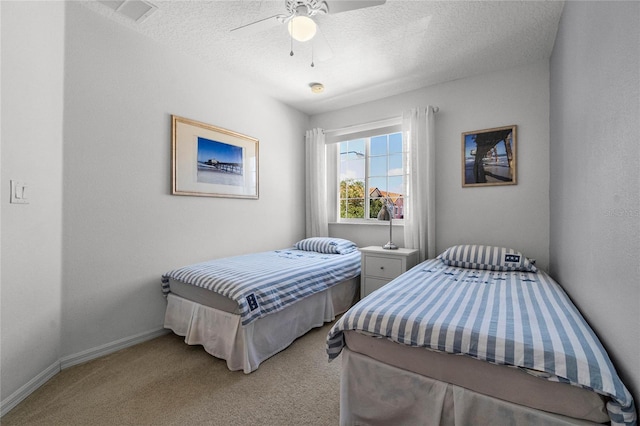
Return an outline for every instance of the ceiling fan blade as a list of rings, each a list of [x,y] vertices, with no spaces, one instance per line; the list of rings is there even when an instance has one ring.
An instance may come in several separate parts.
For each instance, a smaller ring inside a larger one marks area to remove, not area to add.
[[[325,61],[331,59],[333,56],[333,52],[328,42],[318,27],[316,34],[312,40],[313,55],[315,59],[319,62]]]
[[[328,7],[328,14],[333,14],[353,10],[382,5],[387,1],[385,0],[325,0]]]
[[[282,24],[282,19],[287,17],[283,15],[273,15],[275,16],[268,17],[230,30],[233,34],[240,35],[246,35],[253,34],[267,30]]]

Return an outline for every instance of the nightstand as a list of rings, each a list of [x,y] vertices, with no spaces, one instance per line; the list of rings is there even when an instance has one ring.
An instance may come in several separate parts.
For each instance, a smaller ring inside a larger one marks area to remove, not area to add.
[[[396,250],[388,250],[378,246],[370,246],[368,247],[360,248],[361,254],[361,282],[360,297],[363,298],[408,270],[417,264],[418,256],[418,249],[413,249],[399,248]]]

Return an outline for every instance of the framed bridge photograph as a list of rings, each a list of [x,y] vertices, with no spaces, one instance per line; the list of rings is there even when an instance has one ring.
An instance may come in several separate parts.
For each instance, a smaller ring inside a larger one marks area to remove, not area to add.
[[[509,185],[517,184],[516,160],[517,125],[506,126],[462,133],[462,187]]]
[[[180,195],[258,199],[258,139],[215,126],[172,115],[172,194]]]

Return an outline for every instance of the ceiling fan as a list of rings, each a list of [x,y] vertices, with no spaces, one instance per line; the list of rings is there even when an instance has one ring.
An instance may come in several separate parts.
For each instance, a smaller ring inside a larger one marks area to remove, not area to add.
[[[251,34],[267,30],[279,25],[286,24],[292,39],[302,42],[313,40],[313,55],[320,60],[329,59],[333,54],[328,43],[319,30],[313,17],[323,14],[333,14],[385,4],[386,0],[285,0],[285,13],[272,16],[235,28],[230,31],[236,34]],[[293,46],[289,55],[293,56]],[[311,66],[314,66],[312,58]]]

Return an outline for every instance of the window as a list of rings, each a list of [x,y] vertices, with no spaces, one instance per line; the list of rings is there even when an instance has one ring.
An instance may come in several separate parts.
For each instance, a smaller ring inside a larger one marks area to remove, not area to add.
[[[405,152],[403,148],[402,132],[390,133],[343,141],[339,145],[338,191],[339,197],[339,217],[341,221],[353,219],[376,219],[379,212],[386,199],[393,203],[394,219],[404,219],[404,202],[403,189],[406,176],[405,157]]]

